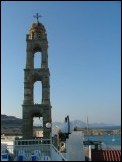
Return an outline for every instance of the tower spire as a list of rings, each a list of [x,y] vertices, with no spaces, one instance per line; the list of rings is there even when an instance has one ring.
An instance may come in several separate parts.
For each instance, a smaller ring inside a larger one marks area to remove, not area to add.
[[[39,19],[38,21],[39,17],[43,17],[37,13],[35,14],[37,15],[32,16],[37,19],[37,23],[39,23]]]

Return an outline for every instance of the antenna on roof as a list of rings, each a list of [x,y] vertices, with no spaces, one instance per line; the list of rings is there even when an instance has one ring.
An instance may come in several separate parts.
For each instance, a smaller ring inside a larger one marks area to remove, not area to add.
[[[88,115],[87,117],[87,136],[89,142],[89,126]]]

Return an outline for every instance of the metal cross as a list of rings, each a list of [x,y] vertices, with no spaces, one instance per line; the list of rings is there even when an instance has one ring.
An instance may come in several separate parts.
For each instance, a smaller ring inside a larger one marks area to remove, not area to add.
[[[35,13],[37,14],[32,17],[36,18],[38,23],[39,23],[38,19],[40,18],[38,17],[43,17],[37,13]]]

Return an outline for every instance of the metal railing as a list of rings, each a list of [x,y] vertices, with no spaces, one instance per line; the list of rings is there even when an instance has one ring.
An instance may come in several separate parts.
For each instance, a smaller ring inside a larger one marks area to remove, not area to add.
[[[57,150],[57,148],[53,145],[52,144],[51,151],[51,155],[52,161],[68,161],[66,159],[61,152]]]
[[[33,139],[29,140],[23,139],[17,139],[14,141],[14,145],[7,145],[7,148],[3,149],[2,149],[4,154],[5,152],[9,154],[11,158],[11,161],[19,161],[19,157],[22,156],[24,161],[32,161],[32,156],[36,156],[38,158],[35,160],[40,161],[66,161],[66,159],[55,147],[52,143],[50,139]]]

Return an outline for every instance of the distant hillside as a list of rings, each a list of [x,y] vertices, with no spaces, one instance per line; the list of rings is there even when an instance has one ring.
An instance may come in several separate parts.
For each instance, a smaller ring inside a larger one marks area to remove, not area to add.
[[[3,115],[1,113],[1,134],[10,135],[22,135],[22,119],[16,118],[15,116],[11,116]]]
[[[14,116],[1,115],[1,126],[4,127],[4,126],[7,127],[21,127],[22,125],[22,119],[18,118],[17,118]]]
[[[4,115],[1,114],[1,134],[5,134],[14,135],[12,134],[16,135],[14,134],[21,135],[22,133],[22,119],[18,118],[14,116],[10,116]],[[77,127],[78,128],[85,128],[87,127],[87,123],[84,122],[80,120],[73,120],[75,121],[70,121],[71,127],[73,128]],[[109,127],[111,126],[113,127],[114,125],[107,124],[101,123],[96,123],[92,124],[89,124],[89,128],[91,129],[102,128],[104,127],[104,130],[106,126],[107,130],[109,125]],[[62,126],[63,122],[53,122],[52,124],[53,128],[56,128],[58,125],[59,130],[61,126]],[[36,125],[40,127],[40,125],[38,124]]]
[[[87,123],[84,122],[80,120],[72,120],[74,121],[70,121],[71,126],[74,128],[74,127],[83,128],[87,127]],[[98,123],[92,123],[90,124],[89,122],[89,128],[97,128],[110,127],[117,126],[112,124]],[[54,122],[53,125],[57,125],[59,128],[62,124],[62,122]]]
[[[2,115],[1,113],[1,120],[13,120],[20,119],[14,116],[12,116]]]
[[[3,125],[8,126],[14,126],[21,127],[22,125],[22,119],[18,118],[14,116],[10,116],[4,115],[1,114],[1,126],[5,126]],[[87,127],[87,123],[84,122],[80,120],[72,120],[74,121],[70,121],[70,122],[73,127],[77,126],[78,127]],[[92,128],[101,127],[116,126],[112,124],[98,123],[89,123],[89,127]],[[53,122],[53,125],[62,126],[60,125],[64,122]],[[38,123],[37,125],[39,126]]]

